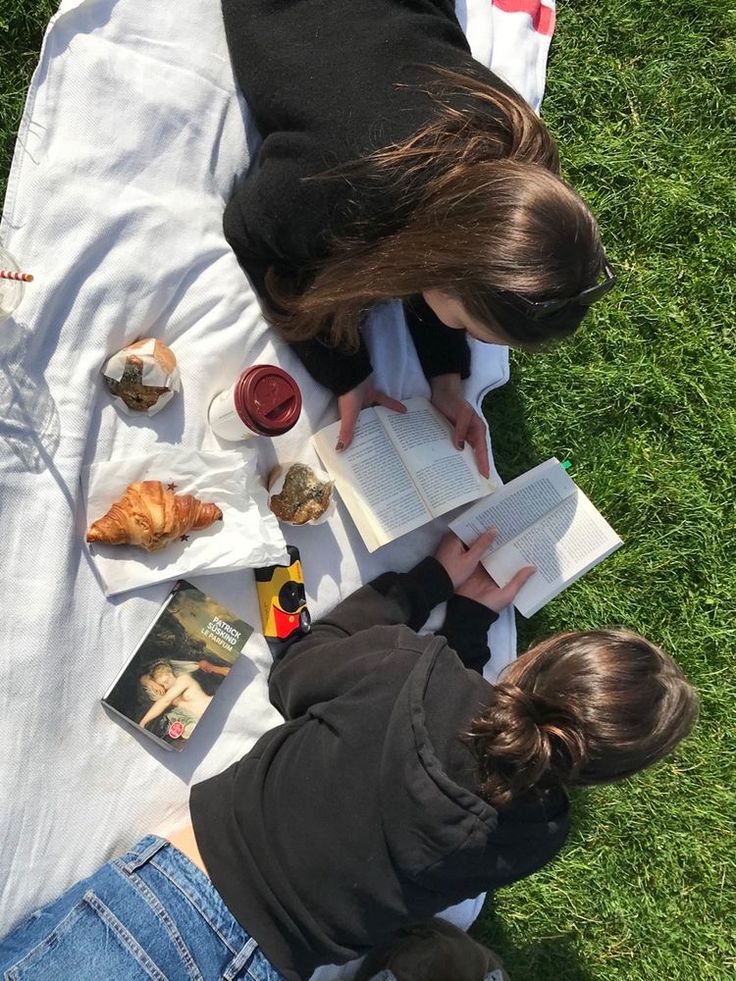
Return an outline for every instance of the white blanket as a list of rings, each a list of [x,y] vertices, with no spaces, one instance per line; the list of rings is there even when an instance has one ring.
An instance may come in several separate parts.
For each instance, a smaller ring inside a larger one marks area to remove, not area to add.
[[[98,700],[154,615],[169,586],[160,585],[106,601],[82,547],[80,476],[83,465],[175,447],[220,448],[204,421],[207,404],[247,363],[277,361],[297,377],[306,397],[302,421],[291,434],[258,449],[263,472],[276,460],[309,458],[308,434],[336,417],[334,400],[307,377],[295,358],[264,324],[257,302],[221,232],[222,211],[256,144],[251,121],[235,90],[218,7],[212,0],[64,0],[49,27],[20,128],[0,231],[5,244],[36,277],[17,313],[0,331],[0,526],[2,530],[0,649],[0,824],[4,836],[0,865],[0,933],[148,831],[164,831],[184,816],[189,786],[239,758],[263,731],[281,721],[267,699],[268,653],[262,638],[255,637],[184,753],[165,754],[106,717]],[[407,568],[434,547],[445,524],[436,523],[375,553],[368,554],[341,506],[327,526],[294,530],[287,538],[301,549],[311,609],[318,616],[362,582],[389,568]],[[549,37],[533,27],[536,4],[521,0],[458,0],[458,11],[478,58],[501,72],[537,107],[541,99]],[[183,393],[152,420],[122,417],[101,388],[100,368],[108,355],[137,337],[155,335],[172,345],[182,369]],[[426,393],[426,385],[396,304],[375,312],[369,338],[380,386],[398,397]],[[258,624],[252,576],[249,571],[209,577],[199,584]],[[476,346],[469,395],[474,400],[508,378],[506,349]],[[507,612],[491,630],[495,670],[515,656],[514,618]],[[467,902],[456,920],[467,927],[479,907]]]

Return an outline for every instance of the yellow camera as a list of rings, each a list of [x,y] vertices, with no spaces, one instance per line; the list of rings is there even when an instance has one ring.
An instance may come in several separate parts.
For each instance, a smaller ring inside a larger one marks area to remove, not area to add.
[[[289,566],[277,565],[254,570],[264,637],[270,641],[284,641],[292,638],[297,634],[307,634],[311,628],[311,618],[307,608],[303,574],[298,549],[288,544],[287,548],[290,562]]]

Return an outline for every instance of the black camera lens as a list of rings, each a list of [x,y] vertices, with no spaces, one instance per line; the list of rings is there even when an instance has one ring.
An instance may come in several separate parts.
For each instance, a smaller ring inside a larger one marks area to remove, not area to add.
[[[303,584],[293,581],[289,581],[282,586],[278,595],[278,604],[283,611],[287,613],[294,613],[305,603],[305,594]]]

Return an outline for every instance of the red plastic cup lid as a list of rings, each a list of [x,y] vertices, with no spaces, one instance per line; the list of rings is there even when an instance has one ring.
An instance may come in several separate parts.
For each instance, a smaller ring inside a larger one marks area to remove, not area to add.
[[[295,424],[300,416],[302,401],[300,389],[292,376],[279,367],[271,365],[255,365],[248,368],[242,373],[235,386],[234,397],[235,408],[244,424],[258,434],[270,437],[280,435],[290,430]]]

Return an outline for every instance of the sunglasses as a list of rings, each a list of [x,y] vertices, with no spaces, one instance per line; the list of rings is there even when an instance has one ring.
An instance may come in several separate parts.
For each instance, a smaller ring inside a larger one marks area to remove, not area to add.
[[[616,282],[616,275],[608,262],[604,261],[603,273],[605,278],[599,283],[584,290],[576,296],[539,301],[532,301],[518,294],[501,290],[497,291],[500,298],[515,308],[526,317],[533,320],[539,320],[573,305],[586,307],[591,305],[610,291]]]

